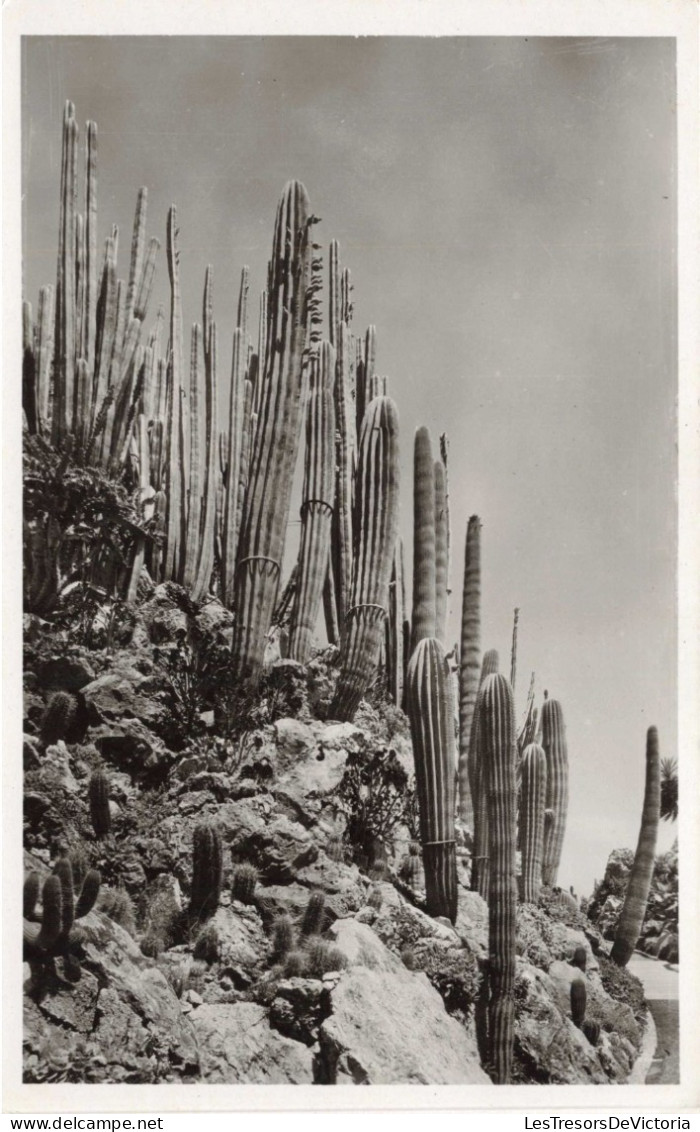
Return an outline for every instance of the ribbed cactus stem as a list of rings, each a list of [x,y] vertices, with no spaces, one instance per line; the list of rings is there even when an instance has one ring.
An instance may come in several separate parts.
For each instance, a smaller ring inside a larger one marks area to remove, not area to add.
[[[34,348],[34,333],[31,304],[25,300],[22,305],[23,323],[22,385],[22,405],[29,433],[35,435],[39,430],[38,397],[36,367],[36,360]]]
[[[544,839],[544,818],[546,794],[546,777],[547,769],[545,752],[539,744],[531,743],[524,749],[521,766],[522,780],[520,796],[520,811],[519,834],[522,858],[521,887],[521,897],[524,903],[533,903],[537,901],[542,883],[542,863]]]
[[[208,824],[202,824],[195,827],[193,843],[193,870],[189,914],[194,919],[203,920],[214,914],[218,905],[222,887],[223,869],[221,836],[218,830]]]
[[[335,424],[332,386],[335,367],[335,351],[329,342],[323,342],[320,351],[311,361],[311,386],[307,409],[305,462],[301,512],[301,535],[298,580],[292,612],[289,645],[289,658],[304,663],[309,659],[314,631],[318,617],[329,559],[334,486],[334,442]]]
[[[433,916],[445,916],[455,923],[457,912],[457,884],[454,819],[455,807],[455,760],[452,683],[442,644],[434,638],[423,638],[413,652],[407,674],[406,705],[411,727],[428,911]]]
[[[517,661],[518,626],[519,618],[519,610],[516,606],[514,610],[514,614],[512,635],[510,679],[511,687],[515,693]]]
[[[353,522],[352,507],[353,467],[356,445],[355,419],[352,398],[354,380],[354,348],[352,335],[346,323],[342,322],[336,327],[337,351],[334,390],[335,414],[335,463],[336,467],[335,502],[332,520],[332,563],[334,591],[338,625],[342,636],[352,580],[353,544]]]
[[[386,626],[386,651],[387,689],[390,697],[397,707],[401,707],[403,703],[404,683],[404,644],[405,596],[403,545],[400,536],[395,546],[389,590],[389,608]]]
[[[91,775],[88,786],[91,820],[94,833],[98,839],[107,836],[111,830],[111,816],[109,802],[109,781],[105,773],[101,771],[96,771]]]
[[[546,808],[552,811],[552,821],[545,830],[542,881],[545,886],[555,886],[563,846],[568,806],[568,758],[564,720],[560,702],[548,698],[543,705],[541,714],[542,742],[547,761],[547,779]]]
[[[435,467],[432,457],[430,437],[427,427],[420,427],[415,434],[414,449],[414,556],[413,575],[412,652],[421,639],[436,637],[436,540],[435,505]]]
[[[181,517],[183,486],[183,455],[181,445],[181,394],[182,338],[180,294],[179,287],[179,254],[177,246],[177,229],[176,210],[174,204],[169,210],[167,226],[167,254],[171,291],[170,332],[170,393],[166,485],[167,514],[166,519],[166,534],[163,552],[163,580],[179,580],[182,532]]]
[[[311,216],[306,189],[298,182],[288,183],[278,208],[268,288],[270,306],[261,398],[237,555],[235,602],[237,614],[233,645],[234,669],[238,676],[256,683],[262,667],[266,635],[270,627],[279,582],[291,496],[293,476],[303,416],[307,376],[303,356],[306,344],[308,287],[310,282],[311,252],[309,229],[315,218]],[[229,466],[229,482],[233,473]]]
[[[75,341],[76,361],[83,356],[84,328],[84,309],[86,285],[85,274],[85,241],[84,220],[82,214],[78,212],[76,216],[76,225],[75,236],[76,242],[75,257],[76,267],[75,290],[76,319],[75,324]],[[77,394],[74,390],[74,416],[76,411]]]
[[[479,706],[479,702],[484,684],[489,676],[498,673],[499,657],[496,650],[488,650],[483,657],[476,705],[472,718],[468,762],[469,783],[474,807],[474,848],[472,864],[471,885],[486,900],[488,896],[489,872],[489,837],[488,826],[489,820],[488,797]]]
[[[96,312],[95,354],[93,387],[94,395],[93,428],[96,419],[102,408],[108,390],[110,361],[112,353],[116,328],[117,296],[116,253],[112,237],[108,237],[105,246],[105,255]]]
[[[585,1018],[587,1001],[587,992],[585,980],[581,976],[572,980],[570,991],[571,1013],[572,1020],[575,1026],[580,1029],[582,1026]]]
[[[359,538],[353,569],[351,606],[346,615],[345,633],[341,650],[341,672],[330,713],[333,718],[347,720],[352,718],[375,672],[383,639],[393,556],[398,530],[399,504],[399,468],[398,413],[391,398],[379,398],[368,405],[360,438],[356,484],[356,513]]]
[[[66,101],[64,112],[63,129],[61,190],[59,225],[59,241],[56,298],[56,315],[54,381],[54,402],[52,422],[52,442],[59,445],[72,430],[75,352],[76,348],[75,333],[76,321],[75,298],[76,204],[77,140],[78,127],[74,117],[74,105]]]
[[[54,343],[54,287],[46,286],[40,289],[37,324],[36,359],[37,405],[41,430],[44,435],[48,432],[50,418],[52,389],[51,388],[53,351]]]
[[[661,795],[659,745],[657,728],[653,726],[648,729],[646,739],[646,762],[645,789],[639,837],[632,867],[611,953],[612,960],[620,966],[625,966],[631,957],[638,940],[645,915],[654,866],[654,858],[660,813]]]
[[[470,782],[469,757],[473,721],[480,677],[481,629],[481,581],[480,518],[475,515],[469,518],[466,536],[462,610],[459,679],[459,755],[458,774],[460,819],[469,825],[474,819],[474,800]]]
[[[217,427],[218,421],[217,398],[217,330],[215,323],[210,322],[208,329],[208,344],[205,350],[206,466],[203,499],[203,511],[201,528],[200,550],[193,594],[195,600],[200,600],[208,593],[214,562],[214,544],[217,503],[216,499],[217,483]]]
[[[494,1082],[503,1084],[510,1083],[512,1065],[514,1009],[513,990],[515,980],[517,895],[515,869],[516,859],[516,794],[514,757],[515,727],[512,691],[507,680],[499,673],[486,678],[480,697],[479,712],[489,809],[489,1012],[489,1060]]]
[[[136,301],[137,291],[141,280],[146,234],[146,226],[148,191],[145,186],[139,189],[137,197],[132,238],[130,267],[126,302],[127,322],[135,316]]]
[[[239,496],[240,474],[244,441],[246,385],[245,376],[247,347],[243,325],[246,321],[246,298],[248,291],[248,267],[244,266],[241,276],[238,306],[238,322],[233,337],[233,345],[228,427],[227,486],[225,502],[223,538],[223,559],[221,580],[222,600],[230,607],[234,604],[237,553],[242,515]]]
[[[155,274],[157,254],[160,249],[160,241],[153,236],[149,241],[148,249],[144,261],[140,279],[134,303],[134,316],[142,322],[145,319],[152,290]]]
[[[189,494],[187,517],[186,538],[183,585],[191,590],[195,584],[200,545],[200,525],[202,498],[204,458],[202,451],[202,418],[203,400],[202,330],[200,324],[196,323],[192,325],[190,356],[190,471],[188,490]]]
[[[376,326],[370,325],[365,334],[364,345],[361,351],[361,364],[357,369],[356,404],[356,429],[358,436],[360,435],[365,412],[367,407],[371,400],[371,389],[376,367]]]
[[[83,336],[82,355],[86,360],[89,373],[94,375],[95,363],[97,305],[97,128],[95,122],[89,120],[86,125],[86,169],[85,192],[85,295],[83,319]]]
[[[442,460],[436,460],[434,466],[435,500],[435,601],[436,610],[435,635],[444,645],[446,635],[448,568],[448,544],[449,540],[446,489],[446,472]]]

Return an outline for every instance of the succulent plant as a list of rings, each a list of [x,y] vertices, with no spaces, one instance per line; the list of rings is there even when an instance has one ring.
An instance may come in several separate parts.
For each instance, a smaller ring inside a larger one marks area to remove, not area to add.
[[[72,866],[69,857],[61,857],[55,864],[53,874],[45,880],[42,890],[42,909],[40,920],[35,913],[36,895],[31,910],[31,917],[25,918],[23,933],[24,955],[34,966],[47,964],[57,957],[62,958],[64,975],[69,982],[78,982],[81,973],[78,946],[79,940],[74,928],[74,920],[82,918],[92,910],[98,897],[100,885],[100,874],[95,870],[89,870],[83,878],[76,895]],[[25,890],[25,910],[29,910],[32,895],[35,891],[36,883],[32,878],[28,891]]]
[[[284,969],[285,977],[290,978],[303,976],[306,972],[308,964],[308,954],[302,950],[298,949],[289,951],[285,958]]]
[[[542,879],[545,885],[553,887],[556,883],[565,832],[568,803],[568,756],[563,715],[560,702],[546,698],[541,711],[542,745],[547,759],[547,776],[546,809],[552,810],[552,820],[545,826]]]
[[[480,680],[481,624],[480,609],[480,519],[475,515],[469,518],[466,537],[461,630],[459,685],[459,756],[458,773],[459,795],[459,812],[461,820],[468,825],[474,821],[474,802],[470,785],[469,758],[472,736],[472,725]]]
[[[232,881],[232,892],[233,898],[245,904],[252,904],[254,899],[255,890],[259,875],[258,870],[253,864],[243,863],[235,866]]]
[[[513,1049],[514,1002],[513,993],[515,977],[517,895],[515,874],[516,843],[515,732],[513,698],[509,682],[499,673],[486,678],[479,699],[479,722],[483,745],[482,751],[489,806],[489,887],[488,896],[489,918],[489,1054],[491,1070],[496,1083],[509,1083],[511,1076]]]
[[[292,950],[294,939],[294,927],[290,916],[286,914],[282,914],[275,919],[272,926],[272,954],[274,959],[278,961],[284,959]]]
[[[72,694],[64,691],[57,691],[50,696],[41,720],[40,729],[42,740],[46,746],[66,739],[74,722],[77,710],[77,700]]]
[[[571,961],[571,965],[578,968],[582,971],[585,972],[587,964],[587,952],[585,947],[581,946],[577,946],[575,949],[574,954]]]
[[[91,820],[95,837],[99,839],[108,836],[111,831],[111,816],[109,800],[110,785],[107,775],[99,770],[92,773],[88,787]]]
[[[587,995],[586,982],[581,978],[577,978],[572,981],[570,989],[571,1011],[572,1020],[577,1028],[581,1028],[584,1020],[586,1011]]]
[[[301,930],[301,934],[303,938],[318,935],[323,931],[324,927],[326,911],[326,901],[325,894],[319,890],[311,893],[302,919]]]
[[[328,972],[343,970],[347,965],[347,958],[339,948],[322,939],[311,939],[307,947],[307,970],[310,977],[321,978]]]
[[[428,912],[435,916],[444,916],[455,923],[457,912],[457,880],[454,821],[455,807],[455,761],[452,686],[449,670],[442,645],[433,638],[422,638],[413,652],[407,674],[406,702],[411,728]]]
[[[582,1032],[591,1045],[596,1046],[600,1036],[601,1028],[599,1022],[589,1019],[584,1019],[581,1026]]]
[[[436,637],[436,576],[435,465],[432,458],[430,435],[427,428],[421,427],[416,431],[414,443],[414,558],[411,649],[412,653],[421,639]]]
[[[190,920],[203,921],[214,914],[218,905],[222,886],[223,868],[221,835],[217,829],[207,824],[200,824],[195,828],[193,840],[193,867],[189,911]]]
[[[488,899],[489,881],[489,839],[488,824],[489,816],[487,782],[484,769],[483,743],[479,707],[481,694],[486,680],[489,676],[498,672],[499,656],[497,650],[488,650],[483,657],[477,700],[477,707],[472,716],[468,765],[470,793],[473,800],[474,848],[472,861],[471,884],[472,889],[478,892],[484,899]]]
[[[526,747],[522,757],[519,834],[522,857],[521,896],[524,903],[533,903],[537,901],[542,883],[542,865],[544,838],[544,820],[546,789],[546,756],[542,747],[532,742]]]
[[[638,941],[646,909],[653,874],[655,849],[660,815],[661,798],[659,744],[657,728],[652,726],[648,729],[646,739],[646,765],[644,798],[639,836],[633,864],[629,877],[624,901],[611,951],[611,959],[620,966],[626,966]]]

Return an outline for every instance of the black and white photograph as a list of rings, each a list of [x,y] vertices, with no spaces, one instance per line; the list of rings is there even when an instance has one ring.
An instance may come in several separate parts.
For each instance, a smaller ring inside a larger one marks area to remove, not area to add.
[[[16,536],[19,571],[5,597],[19,630],[4,812],[15,839],[4,899],[22,900],[22,942],[5,954],[21,1012],[10,1036],[27,1106],[34,1088],[70,1086],[77,1111],[83,1086],[141,1086],[194,1086],[205,1109],[208,1086],[339,1086],[359,1106],[374,1095],[353,1086],[461,1086],[459,1103],[498,1107],[510,1086],[687,1086],[698,1072],[684,1046],[684,1010],[698,1011],[682,982],[699,957],[684,886],[698,888],[696,841],[678,834],[697,807],[697,736],[688,728],[678,650],[697,633],[697,576],[690,620],[679,619],[683,399],[679,358],[679,48],[674,34],[491,34],[325,33],[305,24],[299,34],[209,33],[206,10],[187,35],[36,31],[18,36],[16,208],[22,272],[12,276],[13,348],[3,384],[17,390],[12,428],[21,484],[4,532]],[[591,1087],[577,1103],[605,1105],[606,1090]]]

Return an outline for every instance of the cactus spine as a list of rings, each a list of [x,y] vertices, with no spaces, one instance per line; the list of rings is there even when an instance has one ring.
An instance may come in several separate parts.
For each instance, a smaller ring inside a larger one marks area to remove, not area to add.
[[[639,837],[632,867],[611,953],[611,959],[621,967],[627,964],[637,943],[645,914],[652,877],[661,801],[659,745],[657,728],[652,726],[648,729],[646,739],[646,762],[645,789]]]
[[[491,1070],[496,1083],[509,1083],[512,1065],[514,1008],[513,993],[515,974],[517,897],[515,871],[516,799],[514,758],[515,728],[512,691],[507,680],[499,673],[486,678],[480,697],[479,711],[489,808],[489,1046]]]
[[[452,687],[449,671],[442,644],[434,638],[422,638],[414,651],[408,667],[406,695],[406,704],[411,727],[428,911],[430,915],[445,916],[455,923],[457,912],[457,880],[454,823],[455,797],[455,764]]]
[[[542,742],[547,762],[547,779],[546,808],[552,811],[552,821],[545,826],[542,881],[544,885],[553,887],[556,883],[565,831],[568,803],[568,758],[563,715],[560,702],[548,698],[543,704],[541,716]]]
[[[459,684],[459,705],[460,727],[458,778],[459,786],[459,811],[461,820],[468,824],[474,819],[474,798],[470,786],[469,755],[471,743],[472,727],[479,684],[481,640],[480,591],[480,521],[478,516],[472,516],[468,523],[466,538],[461,633]]]
[[[311,360],[311,386],[307,409],[305,461],[301,521],[302,525],[297,588],[292,612],[289,651],[290,658],[304,663],[309,659],[314,629],[317,621],[329,561],[334,485],[334,412],[332,383],[335,366],[335,352],[327,341]]]
[[[237,616],[233,642],[234,666],[237,676],[257,681],[262,665],[265,640],[271,621],[278,588],[295,463],[304,404],[307,369],[303,362],[308,321],[307,308],[311,266],[309,228],[316,218],[311,216],[305,186],[295,181],[286,185],[277,213],[275,236],[268,283],[269,303],[267,337],[260,404],[239,541],[236,572],[235,601]],[[229,483],[235,473],[229,465]]]
[[[376,668],[382,643],[393,555],[398,531],[399,479],[398,414],[394,403],[389,397],[380,397],[370,402],[365,415],[360,440],[356,484],[355,512],[358,540],[353,569],[351,604],[346,616],[345,634],[341,651],[341,672],[330,713],[332,718],[347,720],[352,718]]]
[[[545,752],[539,744],[531,743],[525,749],[522,760],[522,783],[520,799],[520,815],[519,832],[522,856],[521,896],[524,903],[533,903],[537,901],[542,882],[542,862],[544,838],[544,818],[546,791],[546,777],[547,769]]]

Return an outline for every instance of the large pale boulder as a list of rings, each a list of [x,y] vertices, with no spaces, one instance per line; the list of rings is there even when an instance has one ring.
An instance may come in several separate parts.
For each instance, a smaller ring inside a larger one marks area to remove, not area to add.
[[[231,1004],[206,1004],[198,1007],[191,1016],[199,1043],[203,1081],[210,1084],[313,1084],[313,1055],[306,1045],[288,1038],[271,1028],[266,1008],[253,1003],[235,1003]]]

